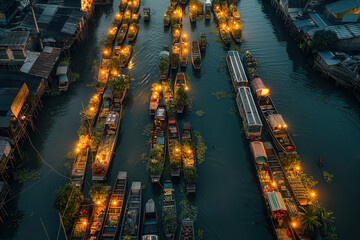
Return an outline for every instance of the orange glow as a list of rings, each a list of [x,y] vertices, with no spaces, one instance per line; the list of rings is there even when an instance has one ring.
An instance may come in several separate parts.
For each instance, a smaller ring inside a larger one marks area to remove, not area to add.
[[[175,152],[179,152],[179,149],[178,148],[174,149],[177,151]]]
[[[269,91],[270,90],[266,88],[261,90],[261,95],[263,96],[268,95]]]
[[[276,186],[276,182],[274,182],[271,184],[275,187]]]
[[[116,205],[118,203],[115,201],[114,200],[113,205]]]
[[[120,18],[121,15],[118,13],[117,15],[116,13],[116,18]]]
[[[78,146],[80,147],[81,145],[79,142]]]
[[[103,70],[100,72],[103,74],[105,74],[105,71]]]
[[[91,107],[90,110],[93,111],[95,110],[94,107]]]
[[[99,158],[99,155],[96,155],[96,158]]]
[[[316,195],[317,194],[313,191],[310,193],[311,197],[315,197]]]
[[[83,225],[86,225],[88,223],[85,221],[83,221]]]
[[[298,166],[296,166],[296,170],[299,171],[300,169],[300,167]]]
[[[98,99],[98,96],[96,95],[93,97],[96,99]]]
[[[197,8],[195,7],[197,6],[193,5],[193,9]]]
[[[77,147],[76,152],[79,152],[81,150],[78,148]]]
[[[188,90],[189,89],[188,86],[185,86],[185,90]],[[189,153],[192,151],[190,150],[189,149],[190,152]]]
[[[297,227],[297,223],[296,222],[292,222],[292,227],[295,227],[293,228]]]
[[[108,52],[107,50],[106,50],[104,50],[104,54],[106,54],[107,56]]]
[[[191,153],[193,151],[189,150],[188,149],[188,153]]]
[[[100,200],[99,202],[98,200],[97,204],[101,204]]]

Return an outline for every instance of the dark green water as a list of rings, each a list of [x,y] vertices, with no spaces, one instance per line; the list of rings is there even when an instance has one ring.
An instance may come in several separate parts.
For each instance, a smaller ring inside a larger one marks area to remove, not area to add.
[[[265,1],[243,0],[238,5],[244,28],[242,49],[251,51],[261,63],[261,75],[265,84],[270,87],[275,104],[287,122],[302,160],[304,170],[318,180],[318,195],[326,207],[335,211],[337,231],[341,239],[351,239],[358,232],[352,227],[357,221],[357,212],[353,210],[360,195],[358,169],[360,165],[357,138],[360,134],[359,120],[360,109],[358,104],[350,93],[321,78],[312,71],[305,58],[287,34],[271,8]],[[200,32],[206,32],[208,37],[208,48],[203,59],[201,72],[194,75],[189,61],[186,72],[191,78],[189,93],[195,112],[188,111],[179,121],[181,127],[183,121],[190,121],[194,130],[200,131],[208,147],[206,161],[198,167],[198,191],[192,203],[198,207],[198,219],[194,226],[205,231],[204,239],[272,239],[271,234],[250,160],[249,150],[233,98],[219,100],[213,95],[220,91],[233,92],[222,57],[227,53],[210,33],[214,28],[214,22],[198,21],[196,25],[191,26],[187,15],[184,19],[183,30],[193,39],[199,39]],[[168,1],[162,0],[142,0],[141,8],[151,6],[151,22],[146,24],[140,19],[140,30],[137,38],[133,69],[134,77],[126,102],[126,110],[119,139],[108,182],[113,184],[119,170],[128,170],[129,181],[142,181],[144,188],[144,202],[159,190],[152,187],[145,166],[140,157],[141,153],[148,153],[147,136],[142,135],[145,125],[152,123],[148,110],[151,84],[158,81],[158,56],[163,46],[170,42],[170,32],[163,29],[162,22]],[[77,138],[77,130],[80,124],[80,111],[95,91],[85,86],[93,81],[91,70],[93,60],[98,58],[98,42],[111,25],[119,0],[114,0],[114,4],[98,11],[97,20],[92,26],[87,43],[73,54],[74,70],[81,74],[81,79],[71,85],[69,92],[57,97],[46,98],[43,110],[37,120],[38,132],[31,134],[32,141],[45,160],[61,173],[65,172],[64,163],[69,162],[65,155],[74,149]],[[0,239],[47,239],[39,218],[41,218],[51,239],[57,239],[59,221],[57,213],[52,207],[55,190],[68,181],[55,173],[44,164],[31,147],[25,144],[24,149],[26,156],[24,165],[40,171],[41,180],[14,187],[15,192],[21,191],[21,195],[8,203],[12,212],[23,213],[22,219],[11,218],[7,226],[1,226]],[[336,176],[330,185],[323,180],[322,171],[316,165],[318,155],[322,155],[325,169]],[[198,109],[206,112],[202,118],[195,115]],[[177,189],[177,202],[183,198]]]

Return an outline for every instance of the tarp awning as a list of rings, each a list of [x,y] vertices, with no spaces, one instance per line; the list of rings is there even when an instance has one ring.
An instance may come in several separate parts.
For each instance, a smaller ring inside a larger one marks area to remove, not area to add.
[[[270,117],[268,118],[273,129],[278,128],[276,129],[282,128],[286,128],[287,126],[284,121],[281,115],[279,114],[273,114],[268,116]]]
[[[263,143],[259,141],[253,141],[255,142],[251,142],[251,146],[254,158],[258,163],[259,164],[263,164],[267,158],[266,151],[265,151]]]
[[[268,194],[268,198],[271,209],[272,212],[281,210],[286,211],[287,211],[287,209],[284,202],[282,197],[280,193],[281,192],[269,192]]]

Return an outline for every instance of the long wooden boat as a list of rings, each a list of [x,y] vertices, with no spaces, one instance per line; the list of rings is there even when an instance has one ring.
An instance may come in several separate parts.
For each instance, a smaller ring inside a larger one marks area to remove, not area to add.
[[[207,40],[206,35],[205,33],[201,33],[200,35],[200,39],[199,43],[201,51],[205,51],[206,50]]]
[[[139,28],[137,23],[131,23],[127,36],[129,41],[130,42],[134,41],[137,36]]]
[[[177,92],[180,88],[181,85],[183,85],[185,91],[189,90],[188,89],[186,82],[186,78],[184,73],[182,72],[178,73],[177,74],[175,80],[174,89],[175,97],[176,99]],[[178,105],[177,103],[177,113],[183,113],[184,111],[185,105]]]
[[[194,230],[193,221],[191,219],[187,218],[183,220],[182,223],[181,227],[179,240],[195,240]]]
[[[131,45],[127,45],[127,46],[122,47],[120,54],[120,66],[121,68],[125,68],[128,64],[130,61],[132,55],[133,49]]]
[[[119,8],[120,12],[124,12],[126,8],[128,3],[127,4],[127,0],[121,0],[120,3]]]
[[[151,116],[155,115],[157,109],[159,105],[160,98],[160,94],[162,91],[162,86],[159,84],[156,83],[152,85],[152,92],[150,100],[149,112]]]
[[[171,116],[168,121],[168,136],[169,156],[171,168],[171,176],[174,177],[180,177],[181,164],[181,160],[182,156],[181,155],[181,151],[180,136],[177,123],[175,117]]]
[[[110,54],[109,50],[105,50],[103,54],[100,65],[98,77],[99,87],[97,87],[97,90],[99,94],[103,94],[109,77],[109,70],[111,62],[111,61],[108,57],[104,56],[104,54],[110,56]]]
[[[180,65],[181,67],[185,67],[187,66],[188,56],[188,42],[181,42],[180,59]]]
[[[94,207],[93,216],[90,226],[90,232],[88,237],[86,238],[89,240],[95,240],[100,239],[100,236],[104,222],[105,216],[106,211],[108,206],[109,200],[109,196],[108,194],[106,200],[102,201],[103,202],[100,201],[96,202]]]
[[[230,45],[231,41],[230,30],[229,32],[230,28],[224,25],[219,27],[220,36],[222,40],[226,46]]]
[[[123,43],[125,40],[129,26],[128,24],[124,23],[123,23],[118,33],[117,40],[117,42],[119,45]]]
[[[260,192],[261,192],[263,201],[266,206],[268,214],[270,217],[270,224],[273,231],[274,236],[278,239],[290,240],[296,237],[286,235],[291,232],[290,224],[290,220],[288,216],[288,210],[285,202],[281,193],[277,190],[281,190],[285,195],[289,194],[291,199],[291,192],[285,193],[287,188],[284,179],[280,179],[274,178],[273,174],[270,170],[267,160],[267,153],[262,142],[260,141],[252,141],[250,144],[250,149],[252,153],[253,159],[252,164],[254,167],[258,177],[258,184]],[[278,183],[282,184],[279,187]]]
[[[271,98],[270,93],[268,88],[266,88],[263,82],[260,78],[254,78],[251,82],[252,87],[254,95],[260,115],[262,119],[266,124],[268,131],[273,139],[273,143],[279,151],[286,153],[292,153],[296,152],[296,148],[294,143],[288,131],[288,127],[282,117],[277,110]],[[253,61],[254,57],[248,52],[244,55],[244,60],[246,64],[247,73],[254,72],[253,68],[256,67],[256,63],[254,66]]]
[[[166,45],[165,45],[160,53],[159,58],[160,58],[159,71],[159,76],[160,80],[165,80],[168,78],[170,69],[170,64],[169,51],[169,47]]]
[[[121,109],[116,111],[110,111],[106,119],[105,124],[105,130],[102,138],[96,155],[92,167],[92,181],[104,181],[106,177],[108,171],[113,157],[113,153],[115,149],[116,144],[120,127],[121,117]]]
[[[133,0],[131,1],[132,0],[128,1],[128,9],[133,13],[137,13],[139,9],[140,4],[140,0]]]
[[[168,28],[170,26],[171,22],[171,18],[170,13],[166,12],[168,13],[165,13],[163,22],[164,26],[164,28]]]
[[[119,240],[138,239],[139,239],[141,220],[141,215],[142,195],[141,182],[132,182],[132,183],[128,199],[126,204],[126,208],[124,214],[122,222],[121,229],[119,237]]]
[[[109,206],[106,215],[101,239],[107,240],[114,239],[119,229],[121,217],[123,210],[125,200],[127,181],[127,172],[121,172],[121,170],[118,174],[110,199]]]
[[[88,200],[84,200],[80,206],[78,211],[78,215],[76,216],[70,238],[72,240],[82,240],[86,239],[88,231],[90,227],[91,217],[92,217],[93,205]]]
[[[171,65],[171,69],[177,69],[180,61],[180,43],[174,43],[172,48],[172,52],[170,58]]]
[[[154,200],[153,199],[149,199],[145,206],[143,221],[142,240],[158,240],[159,238],[158,216],[157,213]]]
[[[159,183],[163,172],[165,167],[166,152],[167,144],[167,130],[166,111],[165,106],[161,104],[156,110],[152,134],[151,143],[150,153],[151,157],[147,166],[150,172],[151,183]]]
[[[194,144],[191,126],[189,122],[184,122],[183,126],[182,139],[182,157],[184,172],[184,177],[186,185],[186,189],[187,193],[195,193],[196,191],[196,182],[197,178],[196,167],[195,146]]]
[[[210,20],[211,18],[211,6],[212,8],[211,0],[206,0],[205,3],[204,7],[205,9],[205,18],[206,20]]]
[[[77,187],[81,190],[83,185],[85,175],[88,156],[89,148],[82,148],[76,156],[76,158],[73,167],[71,177],[71,182]]]
[[[171,180],[166,180],[164,186],[164,195],[162,205],[162,224],[166,237],[166,239],[171,240],[169,239],[174,240],[177,228],[177,216],[175,198],[173,186]]]
[[[192,64],[195,70],[200,70],[201,66],[201,57],[199,45],[197,41],[195,39],[193,42],[192,40],[191,54],[191,58]]]

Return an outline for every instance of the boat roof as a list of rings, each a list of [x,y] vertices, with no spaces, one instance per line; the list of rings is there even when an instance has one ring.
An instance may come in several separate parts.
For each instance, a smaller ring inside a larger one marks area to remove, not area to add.
[[[281,210],[286,211],[287,211],[287,209],[282,197],[280,193],[275,191],[274,192],[270,192],[268,193],[268,197],[270,205],[271,210],[272,212]]]
[[[115,125],[118,114],[117,112],[113,111],[109,112],[109,113],[106,119],[105,125]]]
[[[67,66],[59,66],[58,68],[57,66],[56,75],[60,75],[67,74],[68,68]]]
[[[154,213],[155,211],[155,203],[153,199],[149,199],[145,206],[145,212],[148,213]]]
[[[246,121],[248,126],[253,126],[258,125],[262,126],[262,123],[256,107],[252,96],[249,87],[245,87],[243,86],[238,88],[238,93],[237,97],[241,103],[243,107],[244,113],[246,117]]]
[[[103,98],[111,98],[113,95],[113,90],[111,88],[107,88],[109,89],[106,89],[104,93]]]
[[[205,3],[205,5],[207,5],[211,6],[211,0],[206,0]]]
[[[131,189],[133,191],[140,191],[141,187],[141,182],[132,182]]]
[[[165,144],[165,137],[163,136],[158,136],[156,140],[156,144],[163,145]]]
[[[164,107],[158,107],[156,110],[155,115],[155,119],[165,119],[166,115],[166,111]]]
[[[165,57],[166,58],[170,57],[169,56],[169,51],[164,51],[166,50],[162,51],[161,50],[159,57],[160,55],[160,59]]]
[[[59,80],[59,82],[68,82],[68,80],[67,75],[60,75]]]
[[[272,114],[268,117],[270,124],[271,124],[273,128],[278,127],[286,127],[285,121],[283,119],[281,114]]]
[[[183,125],[183,129],[191,129],[191,125],[190,122],[184,122]]]
[[[254,89],[258,96],[262,95],[265,96],[269,95],[269,89],[267,88],[266,87],[263,82],[261,78],[256,78],[252,80],[251,83]]]
[[[118,174],[117,179],[126,179],[127,177],[127,172],[125,171],[120,171]]]
[[[239,83],[243,82],[247,83],[248,81],[245,71],[242,64],[240,56],[238,52],[239,51],[228,51],[228,59],[229,59],[228,63],[228,67],[231,68],[235,78],[234,80]]]
[[[251,146],[254,158],[258,163],[259,164],[263,164],[267,158],[267,156],[263,143],[259,141],[253,141],[255,142],[251,142]]]

